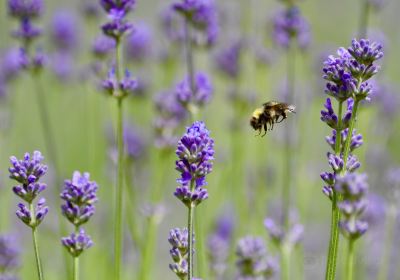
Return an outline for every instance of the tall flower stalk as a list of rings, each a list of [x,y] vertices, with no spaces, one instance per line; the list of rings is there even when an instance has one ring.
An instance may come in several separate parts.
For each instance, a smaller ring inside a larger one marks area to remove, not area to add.
[[[273,39],[277,45],[286,50],[287,62],[287,97],[285,101],[290,104],[294,104],[295,84],[295,67],[296,53],[298,49],[304,49],[308,46],[310,39],[309,24],[302,16],[299,8],[295,5],[294,1],[283,1],[286,6],[284,10],[280,11],[275,17],[274,22]],[[291,229],[289,213],[291,203],[292,189],[294,174],[294,163],[293,156],[295,132],[294,126],[289,124],[286,128],[285,133],[285,152],[284,171],[282,191],[282,219],[281,224],[288,235]],[[290,279],[290,257],[293,244],[283,242],[278,244],[281,250],[281,279]]]
[[[194,227],[194,212],[197,205],[208,198],[208,191],[203,187],[207,185],[204,177],[212,171],[214,151],[214,141],[209,135],[210,133],[203,122],[196,122],[186,129],[187,131],[180,140],[176,152],[178,159],[176,162],[176,170],[180,172],[182,176],[176,181],[181,185],[176,188],[174,195],[188,208],[187,229],[188,242],[187,247],[187,254],[180,254],[178,259],[171,251],[171,255],[176,264],[179,264],[179,271],[174,264],[171,268],[182,280],[187,276],[188,280],[193,278],[194,272]]]
[[[13,192],[19,197],[25,201],[28,205],[21,203],[17,204],[19,209],[16,213],[17,217],[32,230],[32,237],[35,256],[38,279],[43,280],[44,279],[37,235],[37,229],[50,209],[45,204],[45,198],[40,198],[35,206],[34,201],[42,191],[46,189],[46,184],[39,182],[40,178],[47,172],[47,166],[41,163],[44,158],[39,151],[35,151],[31,156],[29,153],[25,154],[23,159],[19,160],[13,156],[10,159],[11,167],[9,168],[10,178],[20,184],[13,186]]]
[[[50,122],[50,118],[47,105],[46,98],[40,81],[43,68],[46,62],[46,57],[40,48],[34,49],[34,44],[41,35],[43,31],[35,25],[34,21],[42,16],[44,8],[43,0],[8,0],[8,12],[10,16],[18,20],[19,24],[18,28],[12,32],[12,36],[20,42],[19,62],[22,68],[26,70],[30,75],[35,87],[36,99],[39,110],[39,117],[42,125],[42,129],[47,151],[54,167],[56,176],[58,175],[59,170],[58,165],[57,150],[55,144],[54,133]]]
[[[66,180],[64,184],[64,188],[60,195],[60,196],[64,203],[61,207],[62,213],[74,227],[74,232],[67,237],[62,237],[62,244],[73,258],[73,280],[79,280],[79,256],[87,249],[93,245],[91,238],[87,235],[81,226],[90,220],[95,211],[94,203],[97,202],[97,196],[96,194],[98,187],[95,181],[89,181],[90,177],[89,173],[82,173],[75,171],[72,176],[72,180]]]
[[[116,127],[117,147],[118,151],[117,168],[117,174],[115,194],[115,207],[114,245],[114,258],[115,262],[114,271],[114,279],[119,280],[121,276],[122,246],[123,228],[123,211],[124,169],[124,152],[123,129],[123,102],[126,96],[130,94],[137,86],[137,81],[133,79],[128,71],[125,71],[125,75],[122,74],[122,60],[121,56],[122,40],[125,35],[133,31],[133,25],[126,20],[126,15],[135,7],[136,0],[101,0],[100,2],[103,8],[108,14],[109,21],[102,26],[103,33],[115,41],[115,59],[114,66],[109,72],[108,78],[103,81],[103,89],[116,100],[117,110]]]
[[[323,188],[323,192],[330,198],[332,205],[331,232],[326,269],[326,280],[335,280],[337,255],[339,240],[339,228],[353,233],[357,231],[362,232],[362,226],[356,222],[358,217],[363,211],[361,199],[363,195],[356,196],[352,191],[356,191],[356,187],[351,184],[348,192],[343,186],[342,180],[350,180],[349,174],[357,170],[361,165],[352,153],[357,148],[363,143],[362,136],[355,131],[355,125],[357,118],[358,108],[361,101],[368,99],[373,87],[367,81],[379,71],[379,66],[374,65],[375,61],[383,57],[382,45],[365,39],[358,40],[354,39],[351,46],[347,49],[343,48],[338,49],[337,56],[331,56],[324,62],[323,77],[327,82],[325,92],[338,101],[338,114],[333,109],[331,98],[327,98],[325,105],[326,111],[321,111],[321,120],[333,129],[332,136],[328,136],[326,140],[334,152],[327,154],[329,164],[333,171],[321,173],[321,177],[326,184]],[[355,236],[347,234],[349,241],[347,275],[352,279],[354,244]],[[348,109],[344,112],[343,105],[346,101]]]

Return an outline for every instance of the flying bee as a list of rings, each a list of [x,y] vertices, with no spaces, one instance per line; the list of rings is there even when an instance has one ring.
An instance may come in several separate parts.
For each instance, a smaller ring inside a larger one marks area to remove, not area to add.
[[[287,118],[288,113],[295,113],[295,106],[284,103],[274,101],[270,101],[263,104],[263,107],[258,108],[253,112],[252,117],[250,121],[250,125],[252,126],[254,130],[259,131],[259,136],[262,132],[262,129],[264,129],[264,134],[261,136],[264,137],[268,130],[272,130],[275,123],[279,123],[283,121],[283,120]]]

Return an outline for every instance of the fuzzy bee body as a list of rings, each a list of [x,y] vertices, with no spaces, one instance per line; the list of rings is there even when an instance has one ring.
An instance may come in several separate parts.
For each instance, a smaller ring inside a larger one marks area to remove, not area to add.
[[[274,101],[270,101],[263,104],[263,107],[257,108],[253,113],[250,122],[251,128],[252,126],[254,130],[259,131],[259,136],[261,133],[264,128],[264,134],[261,136],[265,136],[266,132],[273,129],[275,123],[279,123],[286,119],[289,113],[295,113],[295,106],[284,103]]]

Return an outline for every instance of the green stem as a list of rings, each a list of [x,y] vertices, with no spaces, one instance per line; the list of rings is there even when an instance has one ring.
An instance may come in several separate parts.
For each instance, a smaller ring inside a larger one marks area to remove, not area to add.
[[[353,280],[354,272],[354,246],[355,240],[349,238],[348,243],[347,261],[346,266],[346,280]]]
[[[289,247],[289,244],[283,244],[281,250],[281,279],[284,280],[289,280],[290,278],[290,257],[291,251]]]
[[[73,257],[73,280],[79,280],[79,258],[80,257],[77,256]],[[75,229],[75,234],[78,235],[79,233],[79,228],[77,225]]]
[[[194,250],[193,238],[194,234],[194,212],[195,206],[191,205],[188,208],[188,259],[188,280],[191,280],[193,277],[194,260],[193,256]],[[193,191],[195,182],[194,180],[191,180],[191,183],[190,187],[191,191]]]
[[[114,280],[119,280],[121,277],[122,246],[123,234],[123,208],[124,178],[124,152],[123,129],[123,96],[121,92],[117,92],[115,97],[117,102],[117,127],[116,131],[117,141],[118,156],[117,165],[117,173],[115,201],[115,217],[114,240],[114,255],[115,261],[114,276]],[[121,81],[121,44],[120,39],[117,38],[116,41],[115,64],[116,78],[118,82]]]
[[[43,272],[42,267],[39,250],[39,247],[37,237],[37,226],[33,226],[35,227],[32,227],[32,236],[34,249],[36,264],[37,269],[38,277],[39,280],[44,280]],[[36,217],[34,205],[31,203],[30,202],[29,206],[31,214],[33,224],[37,222],[36,221],[35,217]]]
[[[325,280],[335,280],[338,248],[339,242],[339,230],[340,212],[338,208],[337,203],[340,199],[339,195],[333,190],[332,204],[331,221],[331,230],[330,239],[326,269],[326,273]],[[343,102],[339,102],[338,117],[339,121],[338,126],[339,127],[336,131],[335,154],[340,156],[341,148],[341,132],[342,120]]]
[[[368,24],[369,20],[369,16],[371,8],[370,4],[369,4],[368,0],[361,0],[362,3],[359,27],[359,35],[358,33],[359,39],[364,38],[366,38],[367,34]]]
[[[388,273],[390,261],[390,255],[392,247],[392,244],[394,244],[394,238],[396,219],[397,214],[396,213],[396,206],[390,205],[389,207],[388,214],[388,218],[386,222],[386,229],[385,238],[382,256],[379,269],[378,280],[387,280],[388,278]]]

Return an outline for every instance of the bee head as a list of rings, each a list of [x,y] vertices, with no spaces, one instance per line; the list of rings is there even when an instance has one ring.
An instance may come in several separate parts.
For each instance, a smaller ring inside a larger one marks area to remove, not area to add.
[[[293,113],[297,113],[295,112],[296,106],[294,105],[288,105],[287,107],[287,111]]]

